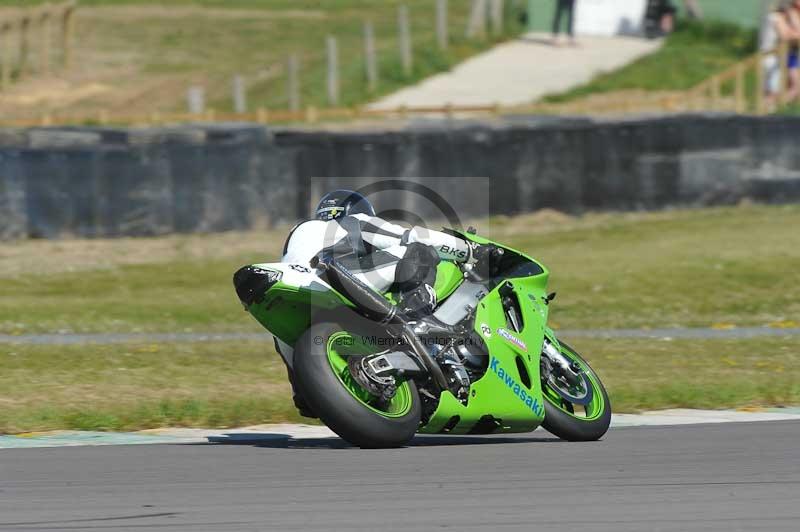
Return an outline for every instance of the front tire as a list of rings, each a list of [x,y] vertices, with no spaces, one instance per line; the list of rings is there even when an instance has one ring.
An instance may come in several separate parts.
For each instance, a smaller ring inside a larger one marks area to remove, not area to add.
[[[346,326],[332,321],[315,323],[303,334],[296,344],[294,358],[294,368],[301,393],[314,411],[327,426],[346,441],[363,448],[387,448],[403,446],[411,440],[417,431],[421,417],[420,400],[417,389],[413,381],[398,383],[397,395],[387,404],[381,405],[351,378],[346,361],[348,354],[368,355],[376,350],[368,345],[359,344],[359,335],[348,332]]]
[[[605,435],[610,425],[611,417],[611,405],[606,391],[600,379],[585,360],[573,349],[563,342],[560,342],[561,353],[579,365],[585,374],[593,392],[592,400],[588,405],[582,406],[570,404],[557,394],[546,381],[542,381],[545,412],[545,418],[542,424],[544,428],[559,438],[569,441],[597,441]],[[584,416],[575,413],[576,408],[585,410]]]

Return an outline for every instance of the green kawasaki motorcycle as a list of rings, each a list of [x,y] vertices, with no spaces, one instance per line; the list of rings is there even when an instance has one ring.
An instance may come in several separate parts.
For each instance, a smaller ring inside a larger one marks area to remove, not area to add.
[[[235,289],[246,310],[275,337],[277,349],[289,367],[294,386],[313,411],[326,425],[348,442],[366,448],[397,447],[408,443],[416,433],[441,434],[490,434],[531,432],[540,425],[562,439],[573,441],[597,440],[607,432],[611,417],[610,401],[601,381],[580,354],[558,339],[547,323],[549,305],[556,294],[547,295],[548,270],[529,256],[467,232],[450,232],[473,243],[497,245],[492,276],[480,277],[467,266],[443,261],[439,266],[435,289],[439,303],[432,319],[411,321],[397,313],[393,294],[378,294],[351,274],[340,259],[316,261],[312,264],[260,264],[241,268],[234,276]]]

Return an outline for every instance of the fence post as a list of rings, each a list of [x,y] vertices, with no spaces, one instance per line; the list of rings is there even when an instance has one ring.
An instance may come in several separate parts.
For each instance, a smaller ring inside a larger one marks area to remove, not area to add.
[[[334,107],[338,105],[339,101],[339,82],[338,59],[338,46],[337,39],[332,36],[327,36],[327,93],[329,105]]]
[[[12,61],[10,40],[12,27],[10,22],[0,23],[0,44],[2,44],[2,54],[0,66],[0,89],[6,90],[10,86],[11,78]]]
[[[760,115],[764,113],[765,97],[765,92],[766,88],[765,83],[765,74],[763,65],[764,55],[759,52],[756,56],[755,66],[756,76],[756,114]]]
[[[448,27],[448,0],[437,0],[436,7],[436,24],[437,40],[440,50],[445,51],[447,50],[449,42]]]
[[[746,105],[744,92],[745,78],[745,71],[743,63],[739,63],[736,68],[735,87],[735,109],[738,114],[743,114],[746,110]]]
[[[486,34],[486,0],[472,0],[472,4],[471,11],[466,32],[466,37],[470,39],[478,37],[484,38]]]
[[[20,22],[20,32],[19,55],[19,64],[18,69],[20,78],[24,76],[28,67],[28,63],[30,46],[29,37],[29,32],[31,21],[30,14],[27,12],[22,15]]]
[[[711,79],[710,92],[710,104],[711,110],[718,110],[721,96],[721,87],[720,80],[719,76],[715,76]]]
[[[204,88],[200,86],[191,86],[187,92],[187,104],[189,113],[195,115],[203,115],[205,108],[205,99]]]
[[[398,18],[399,40],[400,45],[401,61],[404,73],[407,76],[411,75],[413,68],[413,59],[411,37],[411,32],[407,5],[400,5],[398,8]]]
[[[378,79],[378,72],[374,32],[373,23],[367,20],[364,24],[364,45],[365,63],[367,84],[369,92],[373,92],[377,89]]]
[[[312,124],[317,122],[318,118],[317,110],[315,106],[310,106],[306,108],[305,118],[306,122]]]
[[[301,101],[299,75],[299,56],[295,53],[291,53],[287,59],[288,101],[290,110],[294,112],[299,111],[301,106]]]
[[[66,69],[70,68],[72,64],[72,46],[74,30],[74,15],[76,7],[76,1],[70,1],[66,6],[63,13],[62,26],[62,39],[63,61],[63,67]]]
[[[504,31],[504,4],[505,0],[490,0],[490,7],[491,25],[492,33],[496,36],[502,35]]]
[[[50,68],[51,13],[51,5],[47,2],[43,7],[39,20],[40,28],[40,39],[41,39],[39,52],[40,54],[39,60],[40,64],[39,67],[40,73],[45,75],[49,74]]]
[[[232,85],[233,109],[236,114],[243,114],[247,112],[246,89],[244,79],[241,75],[238,74],[233,77]]]

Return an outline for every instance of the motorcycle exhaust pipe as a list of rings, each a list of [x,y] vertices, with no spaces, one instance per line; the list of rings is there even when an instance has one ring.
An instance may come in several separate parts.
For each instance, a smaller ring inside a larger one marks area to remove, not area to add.
[[[441,391],[448,389],[447,381],[440,367],[414,332],[412,328],[398,311],[396,306],[391,303],[380,294],[360,280],[334,259],[323,263],[316,258],[311,263],[311,267],[324,269],[325,273],[325,280],[337,291],[349,299],[356,306],[355,310],[364,317],[381,325],[398,324],[403,328],[401,336],[424,365]]]

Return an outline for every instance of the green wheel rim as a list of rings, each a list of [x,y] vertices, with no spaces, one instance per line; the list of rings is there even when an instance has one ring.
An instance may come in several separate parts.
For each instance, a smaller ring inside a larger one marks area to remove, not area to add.
[[[357,383],[350,373],[347,362],[347,356],[371,354],[371,348],[356,336],[344,331],[333,334],[329,337],[326,350],[329,364],[340,382],[349,393],[363,406],[384,417],[391,418],[403,417],[410,412],[412,405],[412,397],[408,382],[398,384],[395,396],[386,404],[379,404],[378,400]]]
[[[561,353],[569,359],[575,362],[582,368],[590,386],[592,387],[592,392],[593,396],[591,401],[585,408],[586,413],[585,417],[575,415],[574,408],[568,409],[565,405],[565,401],[551,388],[547,382],[543,380],[544,399],[563,412],[579,421],[593,421],[601,417],[604,413],[606,406],[601,386],[597,377],[588,365],[575,353],[561,344],[560,349]],[[571,404],[567,403],[571,408]]]

